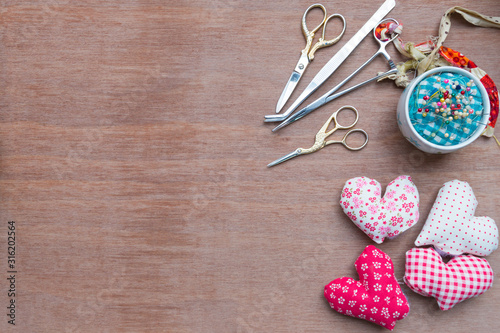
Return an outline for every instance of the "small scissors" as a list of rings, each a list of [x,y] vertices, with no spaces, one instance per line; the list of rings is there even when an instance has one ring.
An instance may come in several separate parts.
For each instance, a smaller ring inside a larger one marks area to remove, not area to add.
[[[286,161],[297,156],[315,152],[330,144],[339,143],[345,146],[347,149],[355,151],[364,148],[368,142],[368,135],[363,129],[353,129],[346,133],[340,141],[331,140],[327,141],[325,140],[338,129],[349,129],[355,126],[359,118],[358,110],[352,106],[343,106],[332,114],[316,135],[315,142],[313,146],[307,149],[301,148],[296,149],[295,151],[280,158],[269,164],[268,163],[268,168]],[[355,113],[356,117],[353,123],[347,126],[340,125],[337,119],[337,115],[342,111],[347,109],[351,110]],[[347,137],[353,132],[361,132],[365,137],[364,143],[358,147],[351,147],[346,142]],[[334,128],[328,131],[327,130],[332,120],[334,123]]]
[[[276,106],[276,113],[279,113],[282,108],[290,97],[302,75],[305,71],[310,62],[314,59],[314,54],[318,49],[330,46],[338,42],[344,34],[346,26],[345,18],[339,14],[333,14],[327,18],[327,13],[325,7],[321,4],[314,4],[306,9],[302,19],[302,30],[307,42],[305,47],[302,51],[302,54],[283,91]],[[343,23],[343,28],[341,33],[335,38],[331,40],[325,40],[325,32],[328,21],[336,16],[341,19]],[[309,11],[314,8],[321,8],[324,14],[323,19],[319,25],[311,31],[308,30],[306,23],[306,17]],[[315,34],[323,25],[322,36],[313,47],[312,44]]]

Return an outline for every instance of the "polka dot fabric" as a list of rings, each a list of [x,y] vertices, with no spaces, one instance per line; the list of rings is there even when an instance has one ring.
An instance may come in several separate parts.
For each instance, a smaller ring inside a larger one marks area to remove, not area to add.
[[[386,237],[394,237],[416,224],[419,218],[419,194],[417,189],[410,176],[403,175],[397,178],[388,184],[384,197],[381,199],[381,186],[378,181],[365,177],[358,177],[350,179],[346,182],[341,195],[340,204],[344,212],[351,220],[351,221],[374,241],[380,245]]]
[[[444,184],[439,192],[436,200],[429,214],[426,222],[421,232],[415,242],[415,246],[433,245],[438,249],[450,255],[459,255],[465,253],[473,254],[479,256],[486,256],[492,253],[498,246],[498,229],[494,220],[488,217],[475,217],[474,214],[478,203],[470,185],[466,182],[454,180]]]
[[[485,259],[467,255],[457,256],[445,264],[439,254],[432,248],[415,248],[406,252],[405,282],[412,290],[424,296],[435,297],[441,310],[448,310],[460,302],[472,297],[480,295],[490,288],[493,282],[493,272],[491,267]]]
[[[326,285],[324,289],[324,294],[331,307],[339,313],[373,322],[390,330],[394,329],[396,321],[403,319],[409,314],[409,304],[398,283],[394,275],[394,270],[391,258],[386,254],[372,245],[368,245],[355,262],[355,267],[359,277],[359,281],[346,277],[339,278]]]

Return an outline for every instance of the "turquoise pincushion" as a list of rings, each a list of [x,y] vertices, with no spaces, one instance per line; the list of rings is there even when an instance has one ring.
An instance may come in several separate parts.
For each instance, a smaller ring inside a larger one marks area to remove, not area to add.
[[[483,115],[483,99],[478,88],[472,79],[460,74],[447,72],[439,72],[422,80],[415,88],[410,96],[408,108],[411,124],[420,136],[431,143],[443,146],[457,145],[469,139],[475,132],[479,126]]]

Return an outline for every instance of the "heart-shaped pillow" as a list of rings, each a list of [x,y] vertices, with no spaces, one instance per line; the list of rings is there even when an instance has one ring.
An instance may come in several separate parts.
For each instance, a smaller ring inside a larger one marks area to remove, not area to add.
[[[494,220],[488,217],[475,217],[474,214],[478,203],[470,185],[466,182],[454,180],[444,184],[440,190],[423,228],[415,242],[415,246],[433,245],[438,249],[450,255],[459,255],[463,253],[468,253],[480,256],[486,256],[493,252],[498,246],[498,229]]]
[[[365,177],[361,177],[353,178],[347,181],[343,189],[341,196],[340,204],[345,213],[353,222],[357,226],[364,232],[374,241],[380,245],[386,237],[391,238],[405,231],[417,222],[419,217],[419,196],[418,191],[410,176],[403,175],[390,182],[386,189],[385,195],[381,199],[381,186],[378,181]]]
[[[448,310],[458,303],[472,297],[475,297],[483,293],[491,287],[493,282],[493,271],[486,259],[477,257],[470,255],[464,255],[456,257],[445,264],[439,254],[432,248],[416,248],[409,250],[406,254],[405,283],[414,291],[424,296],[435,297],[441,310]]]
[[[346,315],[371,321],[388,329],[393,330],[396,322],[406,317],[409,312],[409,304],[398,283],[394,275],[393,265],[390,257],[386,254],[372,245],[368,245],[355,262],[355,267],[361,280],[357,281],[348,277],[339,278],[326,285],[324,289],[324,294],[331,307],[338,312]]]

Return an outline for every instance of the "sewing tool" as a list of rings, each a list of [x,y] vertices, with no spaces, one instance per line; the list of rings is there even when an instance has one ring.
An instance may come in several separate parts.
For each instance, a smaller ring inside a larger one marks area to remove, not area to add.
[[[265,122],[277,122],[285,120],[297,107],[315,91],[329,78],[342,63],[359,44],[373,28],[377,26],[379,21],[383,19],[395,6],[395,0],[386,0],[384,3],[363,26],[325,65],[316,75],[307,87],[292,105],[283,114],[265,115]]]
[[[401,27],[398,21],[390,18],[383,20],[373,29],[373,35],[379,44],[379,50],[362,65],[336,86],[319,98],[307,106],[286,119],[279,125],[272,130],[273,132],[290,124],[298,120],[317,109],[321,106],[341,96],[373,81],[382,79],[386,77],[397,73],[396,67],[390,56],[386,50],[386,46],[396,38],[398,37],[401,31]],[[378,55],[383,55],[387,60],[391,69],[374,77],[340,92],[334,93],[340,88],[360,71],[374,60]]]
[[[352,106],[343,106],[332,114],[329,118],[317,133],[315,138],[315,142],[312,147],[307,149],[301,148],[296,149],[295,151],[280,158],[269,164],[268,167],[276,165],[298,156],[301,155],[313,153],[321,149],[330,144],[339,143],[343,145],[348,149],[354,151],[362,149],[368,142],[368,135],[363,129],[353,129],[346,133],[340,141],[332,140],[326,141],[326,139],[339,129],[349,129],[355,126],[359,118],[358,110]],[[352,110],[355,114],[355,119],[352,124],[345,126],[338,123],[337,116],[344,110]],[[363,144],[358,147],[351,147],[346,141],[350,134],[361,131],[365,138]],[[332,122],[334,123],[334,127],[330,130],[327,129]]]
[[[490,103],[487,91],[481,81],[474,75],[467,71],[457,67],[442,66],[434,68],[415,78],[402,94],[398,104],[397,113],[398,125],[404,137],[422,151],[432,153],[449,153],[469,145],[483,133],[488,123],[490,115]]]
[[[339,14],[333,14],[327,18],[327,12],[325,8],[322,4],[314,4],[307,8],[302,17],[302,30],[306,40],[306,47],[301,51],[301,55],[298,62],[287,83],[278,101],[276,108],[276,113],[279,113],[291,95],[309,64],[314,58],[314,54],[318,49],[331,46],[338,42],[344,34],[346,26],[345,18]],[[335,17],[340,18],[343,25],[341,33],[333,39],[329,40],[325,40],[325,35],[326,27],[330,19]],[[308,30],[306,19],[307,14],[314,8],[319,8],[323,11],[324,17],[320,24],[311,31]],[[321,27],[323,27],[321,36],[314,46],[312,44],[315,34]]]
[[[482,97],[478,95],[477,87],[473,80],[460,74],[444,73],[437,73],[426,78],[417,85],[410,98],[410,118],[412,125],[419,134],[427,141],[440,145],[451,145],[458,144],[468,139],[475,131],[479,124],[484,124],[481,122],[483,109],[482,102]]]

